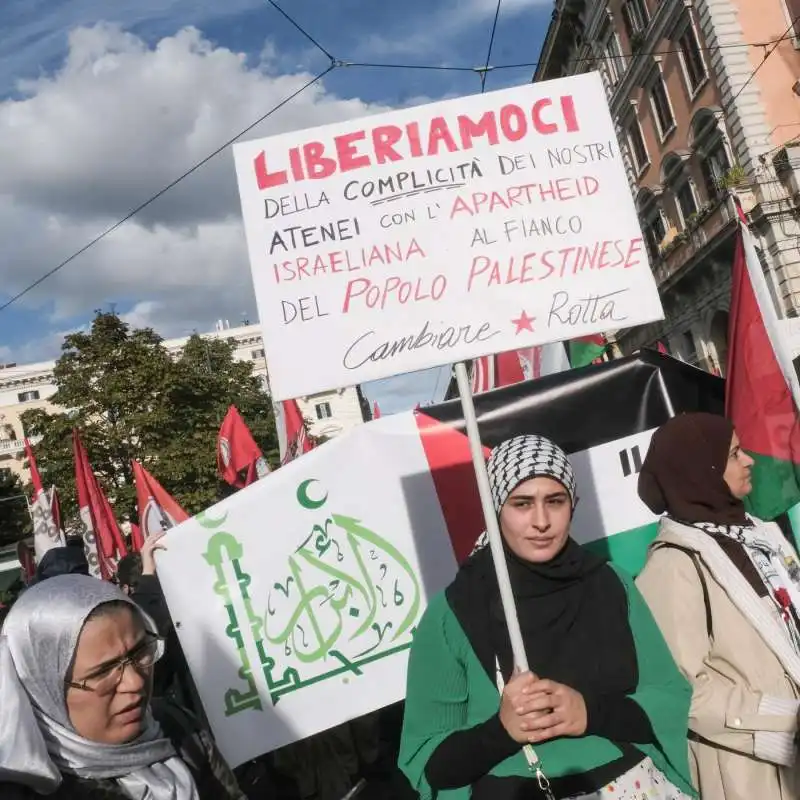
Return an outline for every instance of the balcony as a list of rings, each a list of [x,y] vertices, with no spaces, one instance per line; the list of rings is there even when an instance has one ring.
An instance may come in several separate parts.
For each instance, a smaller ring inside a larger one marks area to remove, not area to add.
[[[4,439],[0,441],[0,458],[10,456],[15,456],[24,453],[24,439]],[[30,439],[31,445],[40,442],[42,437],[31,437]]]
[[[729,204],[724,201],[718,201],[704,205],[683,230],[670,241],[660,248],[660,256],[652,265],[652,270],[659,289],[664,289],[685,266],[696,261],[710,249],[717,235],[732,229],[735,218]]]

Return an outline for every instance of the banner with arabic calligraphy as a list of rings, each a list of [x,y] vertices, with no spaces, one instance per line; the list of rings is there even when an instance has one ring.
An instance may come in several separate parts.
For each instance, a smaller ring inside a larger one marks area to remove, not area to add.
[[[158,567],[168,604],[213,732],[226,758],[234,765],[404,698],[407,656],[415,627],[430,595],[451,581],[457,564],[413,414],[381,418],[311,452],[169,532],[169,550],[159,555]]]

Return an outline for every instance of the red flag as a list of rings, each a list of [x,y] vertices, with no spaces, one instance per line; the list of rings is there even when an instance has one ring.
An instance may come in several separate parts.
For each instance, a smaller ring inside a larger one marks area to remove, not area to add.
[[[62,515],[60,505],[60,500],[55,486],[52,486],[50,492],[50,505],[52,517],[55,525],[58,530],[63,530],[62,523]]]
[[[279,430],[279,437],[282,447],[281,463],[286,464],[303,454],[310,451],[314,446],[308,436],[306,425],[296,400],[286,400],[281,403],[280,415],[283,431]]]
[[[471,390],[473,395],[488,391],[495,388],[495,356],[484,356],[473,360],[471,380]]]
[[[24,446],[26,458],[28,459],[31,476],[31,480],[34,487],[34,502],[40,494],[44,492],[43,486],[34,454],[30,443],[26,436],[24,440]]]
[[[138,461],[134,460],[132,463],[137,495],[137,505],[139,517],[140,535],[144,541],[155,533],[168,529],[188,519],[188,515],[175,500],[160,484]]]
[[[131,523],[131,542],[133,551],[137,553],[140,552],[144,544],[144,538],[138,525]]]
[[[521,382],[525,379],[519,351],[510,351],[498,354],[494,357],[495,361],[495,387],[498,388]]]
[[[664,344],[660,341],[658,341],[657,344],[657,351],[662,354],[668,354],[668,352]]]
[[[269,472],[266,462],[249,429],[235,406],[231,405],[223,421],[218,435],[217,448],[218,473],[229,484],[237,488],[244,488]],[[240,474],[246,470],[246,476]]]
[[[73,430],[73,445],[76,473],[76,484],[80,514],[84,525],[84,543],[91,570],[105,578],[110,578],[116,568],[116,561],[128,551],[109,502],[102,490],[92,469],[77,430]]]
[[[373,407],[373,419],[378,420],[376,419],[380,419],[381,415],[379,405],[377,401],[375,401]]]
[[[25,453],[29,463],[29,468],[34,489],[33,497],[29,507],[33,528],[34,551],[37,562],[41,559],[48,550],[65,546],[66,541],[60,525],[60,513],[57,496],[54,488],[49,492],[45,491],[30,442],[26,437],[24,443]]]
[[[774,519],[800,501],[800,424],[795,398],[799,393],[790,355],[786,353],[778,326],[777,316],[748,226],[743,221],[737,238],[732,277],[732,288],[728,338],[729,342],[726,387],[726,414],[733,423],[743,447],[755,460],[752,475],[753,488],[745,503],[755,516],[769,520]]]

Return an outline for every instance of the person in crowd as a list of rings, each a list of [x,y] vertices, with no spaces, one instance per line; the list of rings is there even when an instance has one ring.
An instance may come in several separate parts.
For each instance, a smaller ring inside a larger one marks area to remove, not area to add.
[[[89,575],[89,566],[85,553],[82,540],[72,536],[65,546],[52,548],[45,553],[37,565],[34,577],[30,585],[34,585],[57,575],[72,574]]]
[[[743,501],[752,489],[752,458],[742,449],[732,424],[722,416],[695,412],[672,418],[654,434],[639,479],[639,496],[654,513],[664,515],[638,583],[680,667],[694,688],[689,721],[693,775],[702,797],[717,800],[793,800],[800,797],[800,775],[796,766],[800,671],[800,567],[797,554],[775,523],[768,524],[747,515]]]
[[[62,575],[35,585],[19,598],[6,619],[0,638],[0,796],[5,800],[30,800],[43,794],[57,800],[244,800],[235,780],[210,737],[185,710],[169,702],[151,702],[153,667],[163,647],[152,621],[130,599],[112,584],[82,575]]]
[[[165,532],[157,532],[147,538],[139,553],[130,553],[121,558],[117,566],[116,579],[120,589],[154,621],[158,632],[165,642],[165,653],[154,669],[154,697],[174,695],[177,700],[195,713],[203,714],[189,670],[157,573],[155,551],[167,549],[164,543]]]
[[[399,765],[423,800],[446,797],[497,800],[526,797],[559,798],[643,798],[675,800],[693,795],[688,760],[687,723],[691,689],[677,668],[646,605],[629,577],[579,546],[569,535],[577,498],[574,472],[562,449],[541,436],[521,436],[503,442],[490,453],[488,472],[530,671],[516,671],[490,548],[481,542],[446,591],[432,599],[416,631],[410,657]]]

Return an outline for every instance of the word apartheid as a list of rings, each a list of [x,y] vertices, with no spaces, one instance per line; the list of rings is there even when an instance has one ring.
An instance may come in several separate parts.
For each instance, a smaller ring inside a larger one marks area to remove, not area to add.
[[[270,171],[266,152],[262,150],[252,162],[258,188],[262,191],[293,182],[327,179],[337,174],[378,166],[393,162],[470,150],[479,142],[493,145],[518,142],[533,133],[547,135],[578,132],[580,128],[572,95],[564,95],[557,98],[539,98],[527,109],[516,103],[507,103],[498,110],[487,111],[477,119],[467,114],[460,114],[454,119],[438,116],[425,123],[414,121],[401,125],[384,124],[368,129],[357,130],[334,137],[332,146],[321,141],[311,141],[289,149],[281,168]]]

